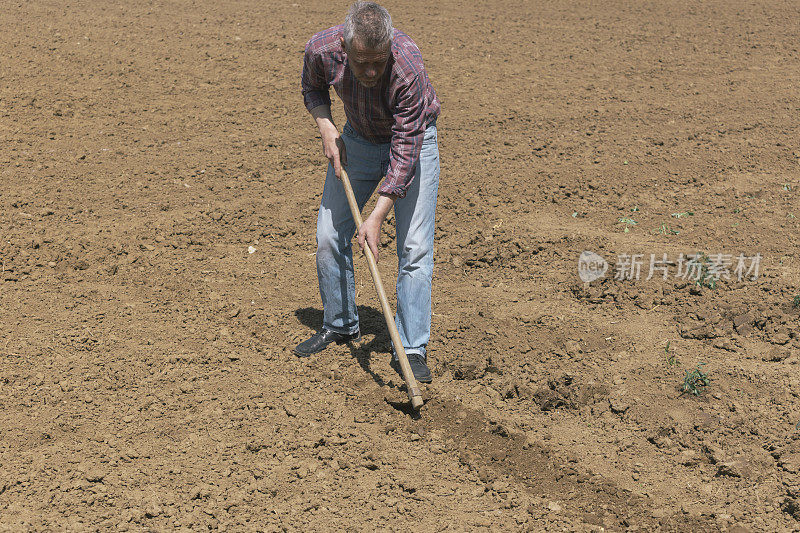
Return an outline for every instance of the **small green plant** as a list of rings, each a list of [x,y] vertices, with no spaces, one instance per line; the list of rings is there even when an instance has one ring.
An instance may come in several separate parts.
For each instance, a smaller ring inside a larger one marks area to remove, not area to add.
[[[692,371],[685,370],[685,375],[682,387],[682,393],[688,392],[698,397],[702,391],[710,384],[709,374],[702,371],[702,366],[706,363],[699,363]]]
[[[675,354],[670,352],[670,347],[671,341],[668,341],[664,349],[665,353],[665,357],[666,363],[670,366],[676,366],[681,363],[677,358]]]
[[[678,235],[680,231],[672,230],[667,224],[662,224],[661,226],[652,230],[652,234],[671,235]]]
[[[692,216],[695,214],[691,211],[686,211],[688,212],[673,213],[670,215],[674,218],[678,219],[683,218],[688,216]]]
[[[628,233],[629,231],[629,226],[632,226],[637,224],[638,223],[634,220],[630,218],[621,218],[620,217],[619,222],[625,225],[624,228],[624,233]]]
[[[792,304],[794,308],[800,307],[800,295],[796,295],[793,299]]]
[[[783,190],[787,191],[791,191],[792,189],[792,185],[787,183],[783,185]]]
[[[697,286],[701,287],[705,286],[713,290],[716,286],[717,278],[710,274],[712,263],[709,257],[704,253],[694,259],[700,266],[697,280],[695,282]]]

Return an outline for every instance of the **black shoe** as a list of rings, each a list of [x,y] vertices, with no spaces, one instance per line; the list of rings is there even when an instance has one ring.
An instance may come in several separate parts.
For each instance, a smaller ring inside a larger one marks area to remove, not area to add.
[[[301,343],[293,350],[296,355],[300,357],[306,357],[324,350],[330,343],[342,344],[348,342],[360,340],[360,331],[350,334],[343,334],[331,331],[324,328],[309,339]]]
[[[427,365],[425,356],[417,353],[409,353],[407,356],[408,361],[416,380],[422,383],[432,383],[432,375]],[[389,365],[402,377],[403,377],[402,371],[398,360],[394,357]]]

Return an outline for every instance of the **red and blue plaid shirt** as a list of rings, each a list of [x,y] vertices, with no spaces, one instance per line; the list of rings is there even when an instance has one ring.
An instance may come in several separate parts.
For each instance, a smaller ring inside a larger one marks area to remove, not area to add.
[[[315,34],[306,44],[301,83],[304,102],[309,111],[321,105],[332,105],[328,89],[332,85],[343,103],[347,120],[356,132],[372,143],[391,143],[389,167],[379,193],[404,197],[413,178],[420,154],[425,130],[439,115],[440,103],[426,73],[420,51],[412,39],[402,32],[395,30],[386,71],[378,84],[372,88],[363,87],[353,75],[340,39],[343,34],[341,24]]]

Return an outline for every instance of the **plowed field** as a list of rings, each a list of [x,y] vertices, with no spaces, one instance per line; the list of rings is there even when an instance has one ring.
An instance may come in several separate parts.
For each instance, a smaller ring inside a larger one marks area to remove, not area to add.
[[[795,1],[386,2],[395,24],[418,42],[443,108],[438,122],[442,168],[437,220],[433,331],[429,352],[435,381],[425,388],[426,406],[420,417],[411,416],[390,361],[390,343],[365,261],[355,258],[363,341],[300,361],[290,349],[321,325],[313,236],[325,169],[318,132],[302,104],[299,79],[304,43],[314,32],[342,21],[348,3],[143,0],[104,2],[42,0],[2,3],[0,28],[0,531],[312,531],[317,530],[788,531],[800,529],[800,224],[800,9]],[[604,276],[586,283],[579,277],[578,258],[586,250],[608,262]],[[396,276],[392,223],[388,220],[380,266],[386,281]],[[345,122],[339,101],[333,111],[340,129]]]

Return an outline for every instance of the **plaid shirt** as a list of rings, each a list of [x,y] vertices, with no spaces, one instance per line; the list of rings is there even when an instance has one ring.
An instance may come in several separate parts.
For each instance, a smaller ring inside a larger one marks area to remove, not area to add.
[[[351,70],[341,43],[342,24],[316,33],[306,44],[301,83],[304,102],[309,111],[321,105],[331,106],[329,87],[333,86],[343,103],[348,122],[363,137],[373,143],[391,143],[389,167],[379,193],[404,197],[413,178],[421,150],[425,129],[439,116],[440,104],[426,73],[418,46],[405,34],[395,29],[386,72],[376,87],[367,88],[358,83]]]

